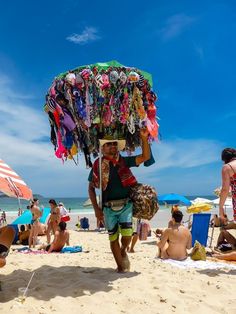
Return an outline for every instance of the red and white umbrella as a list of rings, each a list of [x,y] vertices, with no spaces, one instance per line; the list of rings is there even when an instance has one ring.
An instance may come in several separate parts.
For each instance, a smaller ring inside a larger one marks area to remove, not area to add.
[[[17,173],[8,166],[4,161],[0,159],[0,191],[10,197],[12,197],[20,199],[24,199],[28,200],[32,199],[32,192],[31,190]]]

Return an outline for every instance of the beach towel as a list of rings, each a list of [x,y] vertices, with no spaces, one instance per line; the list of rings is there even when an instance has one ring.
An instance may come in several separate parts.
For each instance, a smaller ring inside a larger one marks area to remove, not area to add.
[[[82,252],[82,246],[72,246],[70,247],[64,247],[61,251],[61,253],[75,253]]]
[[[186,269],[186,268],[203,269],[221,269],[223,268],[232,269],[236,270],[236,266],[235,264],[227,263],[212,261],[206,260],[208,261],[193,261],[189,256],[186,260],[182,261],[178,261],[170,259],[163,260],[158,258],[158,260],[162,261],[164,263],[170,264],[179,268]]]

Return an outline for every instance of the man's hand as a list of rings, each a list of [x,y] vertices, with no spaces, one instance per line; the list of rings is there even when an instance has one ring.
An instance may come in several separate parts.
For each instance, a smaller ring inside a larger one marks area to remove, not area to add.
[[[104,216],[103,212],[99,206],[95,211],[95,215],[98,220],[104,223]]]

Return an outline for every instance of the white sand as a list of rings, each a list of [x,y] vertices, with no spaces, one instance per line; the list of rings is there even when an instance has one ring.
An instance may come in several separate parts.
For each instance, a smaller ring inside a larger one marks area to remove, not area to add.
[[[82,245],[84,250],[90,253],[62,254],[57,253],[36,255],[11,252],[7,258],[7,265],[0,270],[0,279],[2,283],[2,290],[0,294],[0,313],[46,313],[140,313],[189,313],[194,314],[236,313],[235,295],[236,279],[236,271],[228,269],[212,270],[181,269],[164,263],[160,260],[155,259],[156,249],[154,238],[146,242],[137,242],[136,253],[129,255],[131,262],[131,273],[117,274],[114,270],[116,266],[109,248],[109,242],[106,235],[95,232],[82,232],[71,231],[71,245]],[[28,297],[23,305],[17,302],[18,287],[26,286],[34,270],[35,275],[30,287]],[[40,240],[45,242],[45,236]]]

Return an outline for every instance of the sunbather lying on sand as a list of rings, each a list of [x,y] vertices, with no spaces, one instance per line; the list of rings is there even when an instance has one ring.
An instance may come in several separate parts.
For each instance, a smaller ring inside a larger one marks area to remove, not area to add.
[[[8,255],[10,247],[14,239],[15,235],[15,231],[12,227],[6,226],[1,228],[0,229],[0,267],[1,267],[5,266],[6,262],[6,256]]]
[[[60,252],[64,246],[65,244],[69,245],[69,232],[70,231],[66,230],[66,223],[63,221],[59,223],[59,231],[56,231],[55,234],[54,239],[52,243],[48,245],[44,245],[39,248],[40,249],[42,249],[48,251],[48,253],[55,252]]]
[[[192,246],[192,239],[190,231],[185,227],[181,223],[183,216],[182,211],[173,211],[172,216],[173,226],[164,230],[161,236],[161,240],[157,244],[160,250],[160,257],[163,259],[168,259],[183,260],[187,258],[187,249],[190,249]]]
[[[228,253],[222,254],[224,253],[221,253],[214,254],[211,256],[221,260],[232,261],[236,261],[236,251]]]

